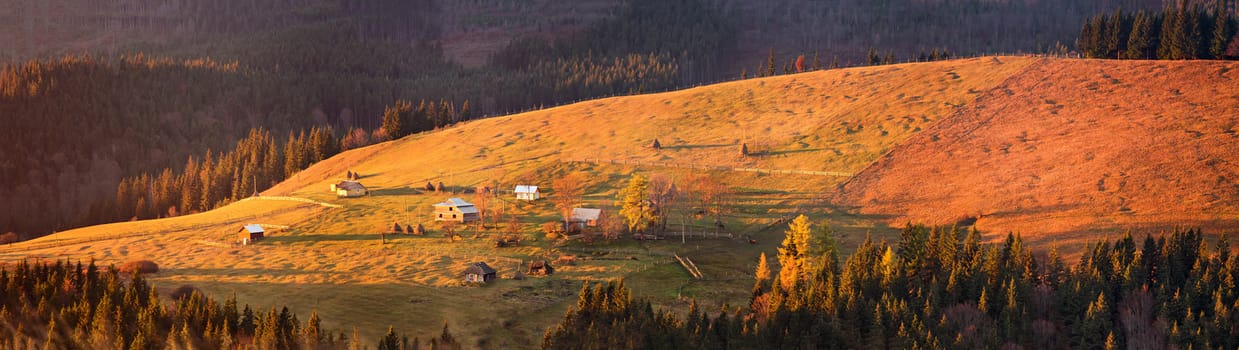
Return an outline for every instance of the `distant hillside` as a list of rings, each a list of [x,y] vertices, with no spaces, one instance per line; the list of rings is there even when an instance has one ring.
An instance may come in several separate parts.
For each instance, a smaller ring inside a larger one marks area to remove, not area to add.
[[[889,216],[892,223],[908,221],[947,224],[976,220],[976,226],[985,232],[1020,232],[1042,242],[1096,239],[1087,233],[1107,228],[1167,230],[1175,225],[1198,226],[1212,232],[1239,229],[1239,133],[1239,64],[1231,62],[1175,61],[1043,60],[985,93],[975,102],[901,144],[841,186],[835,200],[866,214]]]

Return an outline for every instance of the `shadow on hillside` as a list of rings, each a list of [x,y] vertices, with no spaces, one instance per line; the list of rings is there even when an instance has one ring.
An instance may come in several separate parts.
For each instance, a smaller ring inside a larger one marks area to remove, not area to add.
[[[379,196],[402,195],[418,195],[424,192],[421,190],[409,187],[400,187],[398,188],[391,188],[373,189],[369,191],[371,195]]]
[[[704,148],[708,148],[731,147],[736,146],[736,144],[687,144],[685,145],[675,145],[663,146],[662,149],[669,150],[680,150],[682,149],[687,150]]]
[[[307,235],[285,236],[271,236],[264,239],[262,244],[283,243],[318,242],[331,241],[373,241],[377,242],[384,238],[381,234],[321,234]],[[407,239],[411,239],[419,236],[391,233],[386,235],[386,241],[391,241]]]
[[[800,153],[805,153],[816,152],[826,150],[825,148],[809,148],[805,149],[791,150],[767,151],[754,154],[759,157],[764,156],[773,156],[786,155]]]
[[[277,269],[255,268],[169,268],[160,270],[160,275],[164,277],[171,276],[218,276],[222,275],[231,276],[253,276],[274,275],[281,276],[317,274],[317,272],[308,271],[300,269]]]

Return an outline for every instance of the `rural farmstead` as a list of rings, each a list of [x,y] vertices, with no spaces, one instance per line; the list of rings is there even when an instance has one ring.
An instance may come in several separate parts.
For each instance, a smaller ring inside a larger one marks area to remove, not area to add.
[[[337,197],[344,198],[349,198],[365,196],[368,192],[366,187],[359,182],[355,181],[345,180],[331,185],[331,191],[336,193]]]
[[[265,237],[265,230],[260,225],[254,224],[249,224],[242,227],[238,232],[238,240],[244,245],[261,240]]]
[[[516,185],[514,191],[517,199],[531,201],[540,199],[540,194],[538,186],[524,185]]]
[[[464,223],[480,221],[480,214],[478,210],[474,205],[459,198],[454,197],[440,203],[434,204],[435,212],[435,221],[456,222]]]
[[[497,271],[484,262],[477,262],[472,264],[464,270],[464,282],[469,283],[487,283],[497,279]]]

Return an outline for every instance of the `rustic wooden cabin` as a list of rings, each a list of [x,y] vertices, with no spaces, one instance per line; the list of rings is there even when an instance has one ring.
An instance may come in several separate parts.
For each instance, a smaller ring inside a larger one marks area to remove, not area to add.
[[[602,210],[595,208],[573,208],[571,216],[569,220],[569,230],[583,230],[587,227],[597,227],[602,215]]]
[[[539,260],[530,263],[529,268],[527,274],[536,276],[538,275],[542,276],[549,275],[554,273],[554,269],[548,261],[544,260]]]
[[[538,200],[540,197],[540,192],[538,186],[526,185],[516,185],[514,192],[517,200],[525,200],[529,201]]]
[[[464,282],[469,283],[487,283],[497,279],[497,271],[483,262],[477,262],[469,265],[463,272],[464,278]]]
[[[480,220],[480,213],[476,207],[472,204],[467,202],[460,198],[449,198],[448,200],[433,205],[435,209],[434,216],[435,221],[458,222],[462,223],[475,222]]]
[[[330,186],[332,192],[335,192],[338,197],[345,198],[359,197],[367,195],[368,192],[366,187],[357,181],[344,180]]]
[[[238,239],[244,246],[254,242],[261,240],[265,237],[265,230],[260,225],[254,224],[249,224],[243,226],[238,232]]]

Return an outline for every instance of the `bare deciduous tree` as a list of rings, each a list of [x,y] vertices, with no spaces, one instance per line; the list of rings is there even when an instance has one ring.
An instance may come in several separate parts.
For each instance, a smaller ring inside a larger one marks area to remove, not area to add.
[[[649,199],[653,207],[655,220],[657,221],[657,229],[660,233],[665,231],[669,215],[677,200],[679,192],[674,180],[667,176],[662,174],[654,174],[650,176],[649,189]]]
[[[585,182],[575,173],[571,173],[560,178],[553,180],[552,185],[553,193],[551,200],[556,208],[561,213],[566,227],[569,223],[572,213],[572,209],[579,205],[585,188]]]

